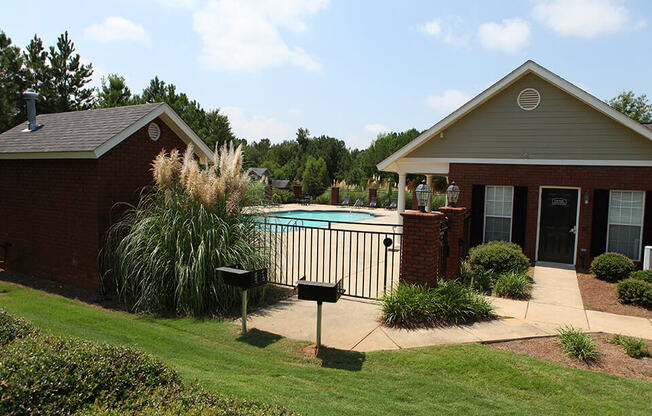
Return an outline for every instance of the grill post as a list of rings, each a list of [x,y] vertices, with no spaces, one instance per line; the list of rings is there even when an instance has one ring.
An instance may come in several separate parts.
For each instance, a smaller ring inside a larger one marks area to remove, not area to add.
[[[317,348],[318,350],[321,344],[321,335],[322,313],[322,301],[318,301],[317,304],[317,317],[316,342]]]
[[[241,318],[242,322],[242,334],[246,334],[247,330],[246,324],[247,312],[247,289],[243,289],[242,292],[242,312],[241,310],[242,316]]]

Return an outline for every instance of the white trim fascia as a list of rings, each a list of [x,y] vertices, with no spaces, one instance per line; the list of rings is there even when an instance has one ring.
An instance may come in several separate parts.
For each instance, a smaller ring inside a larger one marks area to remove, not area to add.
[[[533,165],[562,165],[601,166],[629,166],[652,167],[652,160],[587,160],[569,159],[565,160],[561,159],[506,159],[484,158],[404,158],[396,163],[396,165],[405,166],[410,166],[410,164],[445,163],[488,164],[510,164]]]
[[[581,187],[561,186],[547,185],[545,186],[539,186],[539,191],[537,219],[536,241],[535,254],[535,263],[539,261],[538,257],[539,253],[540,224],[541,220],[542,189],[546,188],[551,189],[574,189],[578,191],[576,213],[575,236],[573,251],[573,260],[572,265],[576,266],[578,246],[579,228],[579,222],[581,206],[581,196],[582,194]]]
[[[377,164],[378,170],[383,170],[394,161],[410,152],[488,100],[528,73],[533,73],[537,75],[600,112],[651,140],[652,140],[652,130],[646,127],[621,113],[602,101],[543,67],[533,61],[529,60],[495,83],[423,133],[384,160]]]
[[[162,115],[168,116],[172,122],[180,128],[194,146],[196,151],[201,159],[206,159],[210,161],[214,160],[213,152],[208,147],[181,118],[176,113],[167,103],[163,103],[119,133],[115,135],[109,140],[94,150],[97,159],[113,148],[140,129],[145,126],[153,120]],[[188,143],[180,137],[184,142]]]
[[[41,159],[95,159],[97,158],[94,152],[90,151],[81,151],[77,152],[32,152],[10,153],[0,153],[0,160],[10,160]]]

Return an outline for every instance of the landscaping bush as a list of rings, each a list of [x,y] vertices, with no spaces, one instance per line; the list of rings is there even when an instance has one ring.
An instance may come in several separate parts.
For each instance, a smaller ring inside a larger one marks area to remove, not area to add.
[[[469,261],[472,272],[487,271],[491,270],[498,275],[511,272],[523,273],[527,271],[530,265],[530,261],[523,253],[520,247],[516,244],[503,241],[493,241],[470,249]]]
[[[259,238],[260,230],[253,215],[243,214],[243,200],[248,182],[247,176],[241,172],[242,157],[240,148],[234,149],[225,144],[220,153],[216,152],[216,161],[213,167],[202,170],[194,159],[191,145],[182,159],[175,150],[169,156],[162,152],[152,164],[156,186],[153,192],[145,195],[136,207],[129,209],[123,218],[111,227],[101,258],[102,278],[105,290],[113,293],[133,312],[170,312],[182,315],[203,315],[226,314],[239,308],[241,300],[241,290],[224,284],[216,270],[220,266],[238,264],[248,269],[263,268],[267,263],[265,244],[272,243]],[[262,288],[250,291],[250,300],[255,304],[262,296]]]
[[[46,335],[30,337],[16,340],[0,348],[0,394],[0,414],[7,415],[41,414],[48,415],[64,415],[74,411],[86,404],[100,399],[105,403],[119,403],[131,392],[138,389],[180,385],[180,380],[176,372],[165,367],[163,363],[156,359],[135,349],[111,346],[73,339],[61,339]]]
[[[479,292],[480,293],[490,295],[492,292],[497,277],[493,271],[480,269],[471,270],[471,268],[468,259],[461,261],[460,270],[459,281],[463,284]]]
[[[633,272],[630,276],[631,278],[648,282],[648,283],[652,283],[652,269],[649,270]]]
[[[566,326],[557,330],[558,333],[557,338],[562,350],[569,356],[583,361],[589,363],[597,360],[598,356],[597,346],[589,334],[584,334],[581,330],[573,328],[572,326]]]
[[[400,284],[392,291],[384,295],[382,299],[382,310],[384,323],[389,326],[414,327],[427,327],[432,326],[455,325],[489,319],[493,316],[493,307],[482,295],[458,282],[441,280],[435,288],[426,288],[418,285]]]
[[[633,278],[629,278],[619,282],[617,286],[617,292],[620,302],[628,304],[632,304],[648,308],[652,308],[652,283],[646,281]]]
[[[621,254],[617,253],[604,253],[594,259],[591,264],[591,272],[595,274],[597,278],[610,282],[617,282],[629,277],[635,267],[633,262],[628,258]]]
[[[500,275],[497,279],[494,286],[494,293],[496,296],[514,299],[526,299],[530,297],[531,279],[527,274],[523,273],[510,272]]]
[[[622,346],[626,354],[630,357],[638,359],[644,357],[652,357],[649,350],[646,342],[642,339],[629,337],[620,335],[615,335],[611,341],[616,344]]]
[[[5,345],[16,339],[35,335],[39,332],[31,323],[4,310],[5,309],[0,308],[0,346]]]
[[[288,190],[278,189],[273,189],[272,196],[272,200],[280,204],[284,204],[291,203],[295,201],[295,196],[293,192]]]

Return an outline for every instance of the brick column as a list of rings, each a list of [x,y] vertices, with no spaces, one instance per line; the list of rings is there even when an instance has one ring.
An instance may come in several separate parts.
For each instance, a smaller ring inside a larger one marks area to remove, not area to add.
[[[335,205],[339,204],[339,187],[331,187],[331,205]]]
[[[463,207],[441,207],[438,211],[448,218],[448,256],[446,266],[446,279],[451,280],[456,279],[459,274],[459,270],[461,251],[463,244],[468,240],[469,236],[464,236],[464,221],[468,214],[467,209]]]
[[[299,184],[295,184],[293,187],[295,198],[298,198],[302,196],[302,186]]]
[[[368,189],[369,200],[370,202],[372,197],[373,198],[377,197],[377,188],[373,188],[373,187]]]
[[[435,286],[437,282],[439,264],[440,242],[440,224],[444,217],[440,212],[424,213],[417,211],[406,211],[400,214],[403,219],[403,233],[401,247],[400,282],[430,286]]]
[[[267,198],[271,200],[273,196],[273,188],[271,184],[266,187],[266,194]]]

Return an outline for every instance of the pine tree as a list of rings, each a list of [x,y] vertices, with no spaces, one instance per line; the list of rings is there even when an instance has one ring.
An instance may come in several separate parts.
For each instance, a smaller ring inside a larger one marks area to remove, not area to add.
[[[93,73],[92,64],[85,65],[81,63],[81,59],[79,54],[74,54],[75,50],[74,43],[70,40],[67,31],[58,37],[56,48],[52,46],[49,51],[49,59],[51,74],[52,84],[55,94],[46,98],[54,102],[53,111],[58,112],[85,109],[90,108],[93,103],[93,88],[84,88],[90,82]]]
[[[26,110],[22,97],[22,93],[26,88],[26,72],[23,65],[24,59],[19,48],[12,45],[12,41],[4,32],[0,31],[0,133],[20,123],[26,116]]]
[[[102,85],[97,95],[95,107],[100,108],[105,108],[129,105],[133,103],[133,99],[131,91],[126,84],[125,78],[117,74],[109,74],[106,78],[102,78]]]

